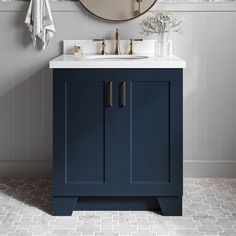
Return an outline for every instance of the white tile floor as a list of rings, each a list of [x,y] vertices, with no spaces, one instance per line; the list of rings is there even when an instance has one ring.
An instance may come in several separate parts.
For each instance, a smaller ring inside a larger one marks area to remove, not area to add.
[[[184,212],[183,217],[164,217],[153,212],[141,211],[98,211],[74,212],[71,217],[55,217],[50,215],[52,200],[51,181],[48,179],[23,179],[5,178],[0,180],[0,235],[20,235],[24,236],[33,235],[39,235],[74,236],[72,235],[120,236],[124,235],[137,236],[172,235],[190,236],[195,235],[229,235],[236,236],[236,179],[184,179],[184,204],[183,208]]]

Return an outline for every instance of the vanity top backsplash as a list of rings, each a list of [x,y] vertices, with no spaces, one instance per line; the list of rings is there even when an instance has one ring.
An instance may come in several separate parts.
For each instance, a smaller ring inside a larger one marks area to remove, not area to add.
[[[155,45],[155,40],[144,40],[141,42],[134,42],[134,47],[135,55],[128,55],[129,49],[130,40],[120,40],[120,47],[121,55],[112,55],[113,53],[115,41],[113,40],[106,40],[106,51],[108,55],[100,55],[101,49],[101,42],[95,42],[91,40],[63,40],[63,55],[60,56],[54,59],[49,62],[49,67],[53,69],[68,68],[77,68],[81,69],[86,68],[148,68],[186,68],[186,62],[180,58],[173,55],[166,57],[160,57],[156,58],[154,53]],[[75,45],[81,48],[83,52],[81,55],[74,55]]]
[[[63,43],[63,54],[74,54],[74,46],[81,46],[83,50],[83,53],[88,54],[98,54],[101,50],[101,42],[97,41],[89,40],[64,40]],[[154,54],[155,42],[157,41],[153,40],[144,40],[141,42],[134,42],[135,53],[140,54]],[[124,54],[128,54],[129,48],[129,40],[120,40],[120,49],[123,55]],[[114,49],[115,40],[107,40],[105,41],[106,45],[106,50],[108,54],[112,54]]]

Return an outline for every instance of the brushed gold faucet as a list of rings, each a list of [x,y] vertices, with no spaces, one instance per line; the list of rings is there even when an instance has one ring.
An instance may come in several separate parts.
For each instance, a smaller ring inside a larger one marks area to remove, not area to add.
[[[113,55],[121,55],[120,44],[120,38],[119,31],[120,30],[116,29],[115,36],[115,48],[113,52]],[[134,42],[139,41],[143,41],[143,39],[141,39],[131,38],[129,41],[129,48],[128,55],[133,55],[135,54],[134,49]],[[101,42],[101,50],[100,54],[103,55],[107,55],[106,48],[106,44],[105,39],[93,39],[93,42],[97,42],[97,41]]]
[[[120,45],[120,40],[119,31],[120,30],[116,29],[115,38],[115,49],[114,54],[116,55],[120,55],[121,54]]]

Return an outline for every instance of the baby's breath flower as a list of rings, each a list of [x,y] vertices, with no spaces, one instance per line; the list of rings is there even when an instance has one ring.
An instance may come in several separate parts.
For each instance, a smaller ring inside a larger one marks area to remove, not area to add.
[[[150,16],[147,17],[139,23],[141,30],[141,34],[147,36],[155,34],[158,36],[162,36],[162,37],[167,33],[177,32],[178,33],[182,33],[183,25],[183,20],[176,17],[167,12],[163,11],[158,11],[160,12],[154,13]]]

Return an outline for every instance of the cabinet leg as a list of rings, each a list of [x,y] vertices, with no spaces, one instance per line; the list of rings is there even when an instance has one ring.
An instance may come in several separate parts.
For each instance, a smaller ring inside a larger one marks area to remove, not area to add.
[[[178,197],[158,197],[159,204],[163,215],[166,216],[182,216],[182,196]]]
[[[53,215],[56,216],[68,216],[72,215],[73,211],[75,208],[77,200],[77,197],[59,197],[55,196],[57,197],[53,197]]]

